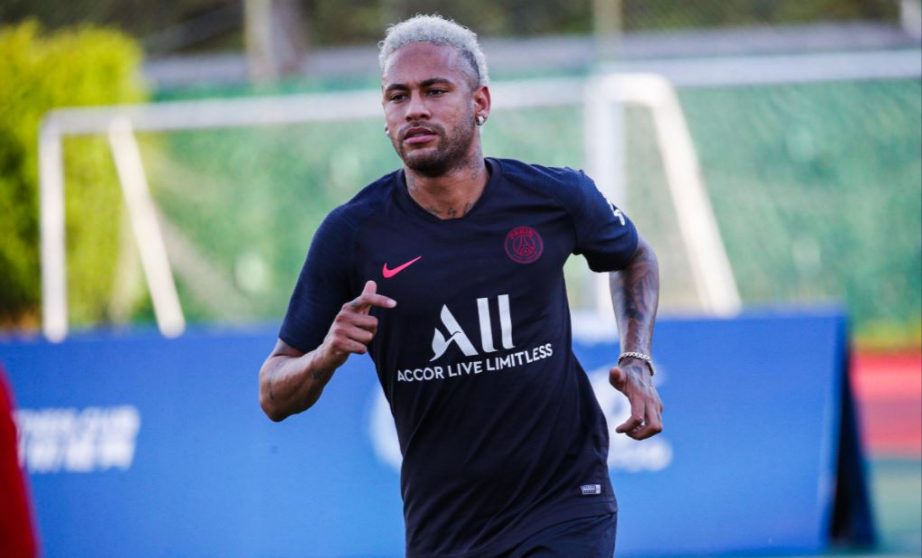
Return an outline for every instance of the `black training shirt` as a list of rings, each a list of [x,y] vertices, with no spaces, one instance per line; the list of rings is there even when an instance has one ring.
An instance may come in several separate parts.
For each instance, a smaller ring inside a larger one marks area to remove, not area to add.
[[[502,552],[536,531],[562,521],[615,511],[616,505],[607,470],[608,429],[586,375],[571,351],[570,317],[562,267],[570,254],[583,254],[594,271],[613,271],[622,268],[636,252],[637,233],[629,219],[605,199],[585,173],[568,169],[542,167],[511,160],[487,159],[490,178],[480,199],[462,219],[439,220],[410,198],[402,170],[380,178],[328,215],[314,237],[279,335],[282,340],[305,353],[319,346],[343,303],[359,295],[367,279],[376,281],[379,292],[399,302],[395,309],[373,309],[380,327],[368,349],[394,417],[403,458],[401,483],[408,557],[482,556]]]

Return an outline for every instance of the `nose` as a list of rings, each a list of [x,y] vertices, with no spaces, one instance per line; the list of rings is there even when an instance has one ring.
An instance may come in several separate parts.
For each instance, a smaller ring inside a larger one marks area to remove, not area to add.
[[[413,92],[410,96],[407,106],[406,114],[405,116],[407,121],[427,120],[431,115],[423,95],[418,92]]]

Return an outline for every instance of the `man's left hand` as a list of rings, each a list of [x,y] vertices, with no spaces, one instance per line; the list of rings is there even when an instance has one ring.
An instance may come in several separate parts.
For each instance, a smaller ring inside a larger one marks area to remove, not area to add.
[[[624,365],[612,367],[608,376],[611,384],[628,398],[631,408],[630,418],[616,428],[616,433],[623,433],[632,438],[638,440],[646,439],[660,433],[663,429],[662,415],[664,407],[653,384],[652,377],[646,365],[641,362],[625,362]]]

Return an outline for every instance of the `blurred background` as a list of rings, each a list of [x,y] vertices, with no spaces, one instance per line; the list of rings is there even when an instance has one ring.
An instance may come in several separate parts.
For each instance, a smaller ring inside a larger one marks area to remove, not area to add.
[[[0,5],[0,327],[6,336],[37,336],[42,323],[38,144],[41,121],[51,109],[361,91],[374,93],[379,81],[376,44],[386,26],[412,14],[439,12],[478,32],[496,85],[508,84],[511,99],[529,99],[531,82],[563,78],[576,85],[600,71],[656,72],[672,82],[693,142],[701,176],[744,307],[842,304],[850,318],[856,350],[852,374],[866,444],[874,457],[871,467],[885,552],[922,553],[922,434],[922,155],[922,11],[919,0],[587,0],[429,1],[231,0],[4,0]],[[362,107],[329,121],[138,132],[136,137],[186,322],[196,324],[274,323],[281,318],[313,232],[325,214],[368,182],[400,166],[375,117]],[[106,134],[102,131],[64,137],[62,170],[66,189],[67,308],[73,329],[144,327],[154,322],[154,311]],[[627,105],[620,117],[619,202],[656,246],[664,265],[663,314],[699,313],[684,245],[666,182],[661,143],[655,141],[655,116],[647,108]],[[580,90],[569,101],[498,111],[484,130],[486,154],[579,168],[587,166],[585,116]],[[580,260],[568,265],[573,306],[579,311],[596,305]]]

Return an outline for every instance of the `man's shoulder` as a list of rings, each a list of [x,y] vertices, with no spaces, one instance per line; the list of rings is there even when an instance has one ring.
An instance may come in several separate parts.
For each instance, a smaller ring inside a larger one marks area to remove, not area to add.
[[[562,181],[575,179],[579,176],[584,176],[583,171],[566,166],[552,166],[529,162],[508,158],[495,158],[491,157],[490,159],[500,164],[503,170],[504,174],[509,174],[529,176],[537,176],[551,180],[558,180]]]
[[[394,171],[379,178],[364,187],[349,200],[333,209],[327,216],[325,221],[330,225],[355,227],[389,200],[396,182],[396,174],[400,171]]]
[[[397,182],[397,176],[400,171],[393,171],[378,178],[365,186],[348,201],[339,207],[347,211],[360,211],[364,208],[371,206],[377,206],[386,201],[390,195]]]
[[[566,197],[581,186],[592,183],[591,179],[581,170],[568,167],[549,166],[521,161],[513,159],[494,159],[501,167],[504,178],[509,181],[556,198]]]

